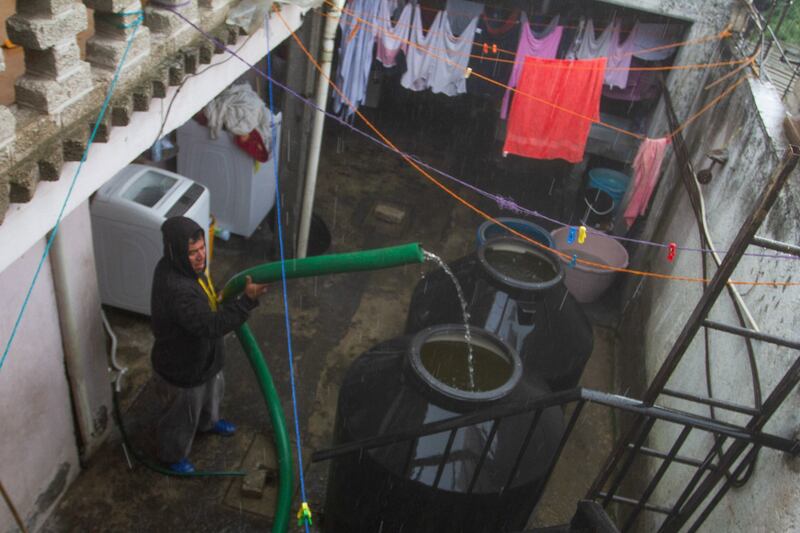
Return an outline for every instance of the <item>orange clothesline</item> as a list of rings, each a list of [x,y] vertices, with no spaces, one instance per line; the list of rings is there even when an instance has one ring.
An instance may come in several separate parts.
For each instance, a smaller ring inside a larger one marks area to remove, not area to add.
[[[731,37],[732,33],[728,27],[717,34],[704,36],[696,39],[672,43],[649,48],[626,52],[619,56],[623,56],[647,53],[673,48],[703,43],[708,41]],[[352,11],[343,6],[342,11],[351,16],[374,27],[380,32],[388,35],[396,40],[407,43],[407,39],[380,26],[369,22],[358,16],[360,12]],[[666,67],[614,67],[607,70],[677,70],[680,68]],[[505,63],[514,63],[515,59],[493,59],[477,54],[466,54],[458,52],[458,55],[467,56],[472,58]],[[396,23],[391,23],[391,19],[375,16],[376,19],[390,22],[394,27],[401,26],[411,28],[414,24]],[[517,52],[498,48],[499,52],[515,57]],[[473,46],[481,46],[485,45],[493,46],[491,42],[474,41]],[[701,65],[687,65],[682,68],[709,68],[714,66]],[[327,17],[332,15],[321,11],[316,12]],[[333,3],[326,1],[329,5],[335,7]],[[441,34],[445,32],[433,32],[433,34]],[[462,38],[454,36],[455,41]],[[359,27],[356,23],[354,30]],[[426,35],[431,33],[430,29]]]
[[[556,249],[551,248],[531,238],[508,226],[471,203],[449,188],[431,175],[401,150],[356,108],[356,115],[388,146],[397,153],[410,165],[427,179],[454,199],[485,219],[491,221],[512,234],[542,249],[548,250],[556,255],[566,259],[573,259],[569,255]],[[627,273],[640,276],[661,279],[705,283],[709,283],[710,279],[685,276],[675,276],[624,268],[612,267],[608,265],[578,258],[575,262],[604,270]],[[351,103],[343,92],[324,71],[292,29],[280,12],[276,10],[275,14],[279,17],[294,40],[320,74],[327,82],[340,96],[346,104],[352,107]],[[799,286],[800,282],[740,281],[730,280],[728,284],[737,285],[784,287],[789,286]]]
[[[709,63],[647,67],[606,67],[604,71],[646,71],[650,72],[663,71],[671,71],[703,69],[742,65],[751,62],[751,57],[746,58]],[[466,56],[484,61],[511,64],[515,63],[516,59],[509,59],[493,58],[478,54],[467,54],[456,51],[456,55]],[[374,25],[376,30],[406,44],[410,44],[409,40],[404,38],[399,35],[377,25]],[[356,32],[362,28],[362,23],[359,19],[354,26],[347,38],[348,42]],[[417,48],[427,51],[433,50],[450,53],[454,53],[439,47],[428,47],[417,45]],[[596,70],[596,67],[588,67],[574,66],[569,68],[580,70]],[[567,68],[562,65],[548,64],[546,68]],[[332,14],[317,11],[318,14],[324,17],[332,17]],[[498,51],[510,54],[515,56],[517,54],[498,48]],[[483,43],[476,43],[482,47]],[[715,38],[723,34],[719,33]]]
[[[512,92],[532,99],[566,113],[599,125],[616,132],[641,140],[645,139],[644,135],[626,130],[574,111],[534,95],[519,90],[489,77],[472,71],[468,68],[464,70],[466,76],[471,75]],[[433,53],[425,47],[406,39],[397,39],[424,52],[437,59],[458,67],[463,68],[448,58]],[[373,27],[377,26],[372,22],[357,16],[345,8],[341,9],[359,22]],[[726,90],[723,95],[729,94],[743,81],[740,80]],[[699,118],[698,114],[690,118],[684,126]],[[666,135],[670,139],[683,128],[679,129]],[[323,0],[330,5],[336,7],[330,0]],[[755,55],[746,61],[750,62],[755,61]],[[728,33],[727,29],[717,35],[723,35]],[[718,97],[713,102],[717,102],[722,98]]]

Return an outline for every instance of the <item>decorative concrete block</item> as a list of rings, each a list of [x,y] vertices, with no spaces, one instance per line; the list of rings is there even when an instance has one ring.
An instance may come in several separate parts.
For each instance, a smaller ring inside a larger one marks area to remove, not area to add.
[[[159,7],[145,7],[145,24],[154,32],[159,33],[163,33],[174,36],[187,30],[192,29],[181,17],[167,9]],[[197,0],[191,0],[191,3],[175,9],[182,16],[194,23],[199,22],[199,13],[197,5]],[[177,1],[175,5],[183,3]]]
[[[0,173],[0,225],[4,220],[4,218],[9,206],[10,202],[10,185],[8,181],[8,177],[7,173]]]
[[[215,46],[207,41],[205,41],[199,45],[199,60],[201,64],[209,64],[211,61],[215,50]]]
[[[96,11],[105,12],[129,12],[139,10],[141,10],[141,0],[83,0],[83,3],[88,7]]]
[[[63,156],[65,161],[80,161],[82,158],[88,144],[90,133],[89,129],[85,122],[81,122],[78,126],[65,133],[62,141],[63,151]]]
[[[194,47],[186,47],[181,50],[182,57],[183,55],[184,69],[186,74],[193,74],[197,73],[198,68],[200,60],[200,52],[199,48]]]
[[[26,161],[9,171],[10,190],[9,195],[10,201],[16,203],[25,203],[30,201],[33,197],[34,193],[39,181],[39,168],[36,161]]]
[[[154,98],[165,98],[166,96],[170,78],[170,71],[169,66],[163,65],[165,66],[160,66],[153,69],[153,73],[157,77],[152,80],[152,93]]]
[[[151,83],[146,83],[138,86],[134,91],[133,95],[134,111],[148,111],[150,106],[150,102],[153,96],[153,89]]]
[[[76,2],[76,0],[22,0],[16,2],[16,12],[23,15],[50,17],[56,16],[69,10]]]
[[[122,127],[126,126],[130,123],[134,109],[134,100],[132,94],[126,94],[124,95],[116,96],[111,103],[111,114],[112,126],[117,126]]]
[[[26,75],[18,79],[15,85],[16,95],[16,103],[21,106],[30,107],[48,114],[56,114],[92,90],[93,84],[89,64],[84,62],[78,62],[73,70],[68,76],[58,79],[47,79]]]
[[[185,71],[184,64],[182,60],[177,60],[170,64],[169,69],[169,84],[172,86],[176,86],[181,84],[185,76]]]
[[[49,18],[26,16],[18,13],[8,18],[6,22],[8,37],[17,44],[27,49],[44,50],[69,39],[74,39],[77,34],[85,30],[88,25],[86,6],[79,3],[72,3],[68,9]]]
[[[4,146],[14,139],[16,127],[16,118],[9,108],[5,106],[0,106],[0,147]]]
[[[107,110],[104,114],[101,121],[99,123],[95,120],[91,121],[89,124],[90,131],[94,131],[95,124],[98,124],[97,131],[95,135],[94,142],[103,143],[107,143],[109,140],[112,126],[111,121],[111,113]]]
[[[56,142],[45,147],[38,155],[38,160],[39,176],[41,180],[50,181],[55,181],[59,179],[64,162],[63,155],[63,150],[60,142]]]
[[[104,35],[96,34],[86,42],[86,60],[95,66],[112,71],[116,70],[127,47],[127,40]],[[151,42],[149,29],[145,27],[140,27],[136,35],[126,58],[122,71],[125,72],[139,63],[149,55]]]
[[[69,77],[80,62],[80,50],[76,40],[73,39],[64,41],[44,50],[25,49],[25,59],[26,73],[57,80],[61,78]]]

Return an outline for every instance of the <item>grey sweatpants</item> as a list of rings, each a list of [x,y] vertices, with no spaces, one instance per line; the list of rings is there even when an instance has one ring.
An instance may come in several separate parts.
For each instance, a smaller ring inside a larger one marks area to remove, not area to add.
[[[210,430],[219,419],[219,408],[224,392],[224,379],[222,370],[205,383],[197,387],[183,388],[172,385],[154,373],[157,394],[162,404],[162,412],[157,427],[157,453],[159,460],[165,463],[174,463],[188,457],[196,432]]]

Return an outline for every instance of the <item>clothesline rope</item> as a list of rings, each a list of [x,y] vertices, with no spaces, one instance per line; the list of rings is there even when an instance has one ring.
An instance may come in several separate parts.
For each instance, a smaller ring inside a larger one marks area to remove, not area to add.
[[[726,39],[734,35],[728,27],[717,33],[684,41],[680,41],[663,45],[621,53],[618,57],[624,57],[629,55],[644,54],[686,46],[701,44],[711,41]],[[400,26],[412,28],[414,24],[408,24],[401,22],[394,23],[390,18],[382,17],[375,15],[373,19],[389,22],[394,26]],[[395,33],[387,30],[377,25],[378,30],[401,42],[407,43],[406,39]],[[355,17],[368,14],[361,11],[353,11],[344,6],[342,10],[345,14]],[[615,67],[615,70],[641,70],[647,67]],[[497,50],[513,57],[517,55],[516,51],[506,50],[498,47]],[[492,46],[492,42],[483,42],[477,41],[472,45],[481,47],[485,44]],[[514,59],[495,59],[500,63],[514,63]],[[425,31],[425,35],[444,33],[434,30]],[[478,54],[469,54],[470,57],[488,60]],[[331,15],[317,9],[316,13],[326,17]],[[461,36],[451,36],[455,41],[461,40]],[[327,5],[334,6],[332,2],[326,1]],[[666,69],[667,67],[648,67]],[[360,25],[356,24],[355,29]]]
[[[503,19],[485,16],[486,20],[494,22],[501,22],[509,24],[519,24],[520,22],[518,18],[515,22],[509,19]],[[548,26],[551,22],[535,22],[527,21],[532,26],[539,26],[544,27]],[[441,9],[428,6],[420,5],[421,10],[437,12]],[[469,15],[469,13],[458,11],[448,11],[449,14],[456,15]],[[571,29],[580,29],[580,25],[574,25],[564,24],[563,27]],[[606,27],[595,26],[595,29],[599,31],[606,29]],[[515,15],[514,11],[520,11],[516,8],[512,8],[510,15]],[[630,30],[622,30],[622,33],[630,33]]]
[[[547,250],[561,258],[573,260],[572,256],[561,251],[547,246],[508,226],[471,203],[459,195],[428,173],[404,152],[403,152],[356,108],[355,113],[376,135],[411,166],[436,186],[463,205],[482,217],[496,224],[512,234],[542,249]],[[710,279],[685,276],[676,276],[625,268],[614,267],[585,259],[577,258],[574,262],[607,271],[621,272],[644,277],[667,280],[708,283]],[[280,19],[293,39],[319,73],[340,96],[343,100],[348,101],[343,92],[324,71],[293,30],[279,11],[274,12]],[[746,281],[730,280],[728,284],[737,285],[782,287],[793,286],[800,286],[800,282],[782,281]]]
[[[638,133],[629,131],[586,115],[579,113],[529,93],[521,91],[504,83],[500,82],[482,74],[466,69],[465,74],[470,73],[471,75],[497,86],[539,102],[558,110],[606,128],[621,134],[629,136],[639,140],[644,140],[646,136]],[[405,43],[426,53],[435,59],[443,61],[458,68],[462,67],[448,58],[432,53],[424,47],[409,40],[403,39]],[[690,123],[700,117],[702,113],[698,113],[676,130],[663,135],[669,138],[674,137]],[[343,13],[349,14],[356,20],[370,26],[377,27],[380,32],[384,29],[365,19],[354,15],[346,8],[342,8]],[[740,80],[723,92],[724,96],[729,93],[744,80]],[[329,0],[323,1],[338,10],[338,7]],[[350,103],[347,105],[357,113],[357,108]],[[748,63],[755,62],[755,57],[748,58]],[[715,104],[722,99],[718,97],[714,100]],[[708,110],[711,106],[704,109],[703,113]],[[724,34],[726,30],[717,35]]]

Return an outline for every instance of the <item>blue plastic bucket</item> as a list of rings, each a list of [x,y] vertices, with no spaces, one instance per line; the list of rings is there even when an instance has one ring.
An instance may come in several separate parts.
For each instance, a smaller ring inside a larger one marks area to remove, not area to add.
[[[536,241],[541,243],[550,248],[554,248],[553,241],[549,233],[543,228],[535,224],[522,219],[507,217],[501,217],[496,219],[503,224]],[[477,235],[477,242],[478,248],[488,240],[495,237],[506,236],[515,236],[499,225],[491,221],[486,221],[478,228]]]
[[[627,189],[630,177],[616,170],[605,168],[593,168],[588,172],[589,178],[589,182],[588,187],[600,190],[608,194],[613,200],[615,205],[619,204],[623,198]]]

